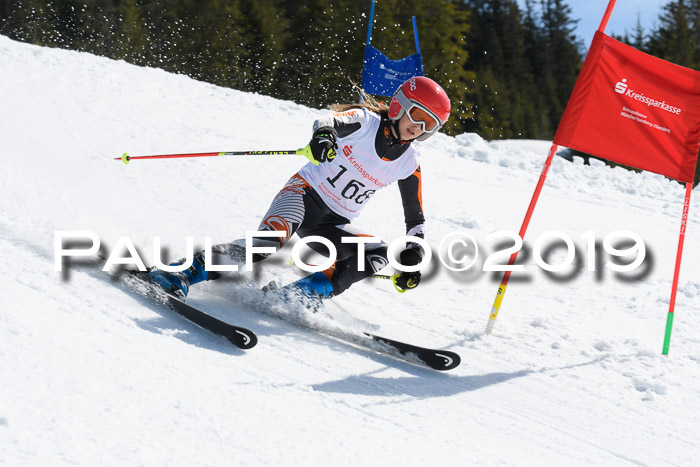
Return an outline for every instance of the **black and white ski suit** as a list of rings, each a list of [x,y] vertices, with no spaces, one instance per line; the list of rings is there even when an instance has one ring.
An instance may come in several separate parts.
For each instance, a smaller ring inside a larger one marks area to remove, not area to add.
[[[337,133],[337,155],[333,160],[316,165],[309,163],[290,179],[276,196],[258,228],[259,231],[282,231],[285,235],[279,238],[255,238],[254,246],[275,246],[281,248],[295,232],[299,237],[320,236],[330,240],[337,249],[337,260],[333,267],[323,273],[331,280],[335,296],[347,289],[350,285],[379,271],[387,265],[387,244],[382,241],[366,244],[364,255],[364,271],[358,271],[357,244],[341,242],[342,237],[372,237],[351,225],[375,192],[397,180],[401,195],[407,235],[423,238],[425,221],[422,208],[421,175],[418,152],[408,141],[400,141],[392,135],[391,127],[395,124],[385,116],[362,108],[334,114],[314,122],[314,130],[323,127],[333,127]],[[245,249],[236,243],[216,246],[213,251],[215,256],[223,254],[240,264],[245,260]],[[319,243],[310,242],[309,246],[321,254],[327,254],[327,249]],[[257,262],[270,255],[254,253],[252,261]],[[214,264],[230,262],[214,259]]]

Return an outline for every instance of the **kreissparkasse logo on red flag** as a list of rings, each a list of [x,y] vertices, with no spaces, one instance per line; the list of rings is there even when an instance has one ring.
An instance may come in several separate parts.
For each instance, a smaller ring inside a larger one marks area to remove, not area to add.
[[[595,36],[555,136],[554,143],[622,164],[664,175],[683,182],[693,182],[700,143],[700,72],[679,66],[644,53],[613,39],[598,30]]]

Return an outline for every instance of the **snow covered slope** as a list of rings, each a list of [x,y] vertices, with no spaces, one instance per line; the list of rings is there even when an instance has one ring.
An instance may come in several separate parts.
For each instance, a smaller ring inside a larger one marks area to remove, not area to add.
[[[525,241],[530,245],[547,230],[560,230],[573,238],[583,268],[555,281],[527,258],[525,280],[511,280],[493,336],[483,332],[501,275],[480,271],[484,260],[496,247],[486,237],[499,230],[518,231],[547,152],[548,142],[487,142],[473,134],[434,137],[421,145],[428,239],[435,248],[451,231],[470,233],[483,250],[472,270],[454,274],[436,261],[417,290],[399,296],[387,281],[367,280],[331,301],[326,310],[346,326],[428,346],[449,348],[462,355],[462,366],[443,374],[359,349],[253,311],[236,299],[236,281],[210,282],[192,290],[190,302],[214,314],[257,331],[261,342],[251,351],[240,351],[166,310],[128,293],[97,268],[79,264],[64,275],[54,270],[54,237],[57,230],[89,230],[98,234],[107,253],[123,235],[132,239],[150,265],[154,238],[159,236],[174,258],[183,255],[187,235],[201,246],[208,235],[215,243],[234,240],[254,229],[279,188],[305,162],[295,156],[134,161],[127,166],[112,159],[126,151],[133,155],[257,149],[293,149],[306,145],[313,120],[324,112],[271,98],[217,87],[180,76],[80,53],[21,44],[0,36],[0,185],[0,457],[5,465],[311,465],[695,465],[698,460],[700,415],[700,199],[692,200],[670,357],[660,356],[684,189],[658,175],[570,163],[556,157]],[[614,230],[629,230],[643,237],[649,256],[638,274],[617,275],[603,265],[608,259],[602,252],[596,272],[588,272],[584,232],[593,231],[598,242]],[[377,194],[356,225],[389,241],[404,234],[398,191],[394,186]],[[239,276],[242,283],[262,285],[273,277],[287,283],[302,273],[286,265],[288,251],[253,274]]]

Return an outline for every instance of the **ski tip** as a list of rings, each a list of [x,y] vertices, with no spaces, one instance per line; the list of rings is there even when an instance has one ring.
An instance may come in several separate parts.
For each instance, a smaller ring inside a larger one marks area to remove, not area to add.
[[[431,361],[426,363],[432,368],[439,371],[447,371],[455,368],[460,365],[461,359],[459,355],[453,352],[445,351],[436,351],[434,354],[435,358]]]
[[[237,328],[234,333],[235,334],[233,338],[229,339],[232,343],[240,348],[245,350],[250,349],[256,346],[258,341],[256,334],[246,329],[242,328]]]

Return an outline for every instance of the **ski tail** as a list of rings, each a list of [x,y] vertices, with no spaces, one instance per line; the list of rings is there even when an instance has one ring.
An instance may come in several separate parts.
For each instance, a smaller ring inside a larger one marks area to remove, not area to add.
[[[150,280],[146,272],[128,271],[127,285],[139,294],[166,306],[196,325],[214,334],[225,338],[234,345],[242,349],[249,349],[255,346],[258,340],[256,334],[249,329],[222,321],[215,317],[192,306],[172,293],[163,289],[157,284]]]

